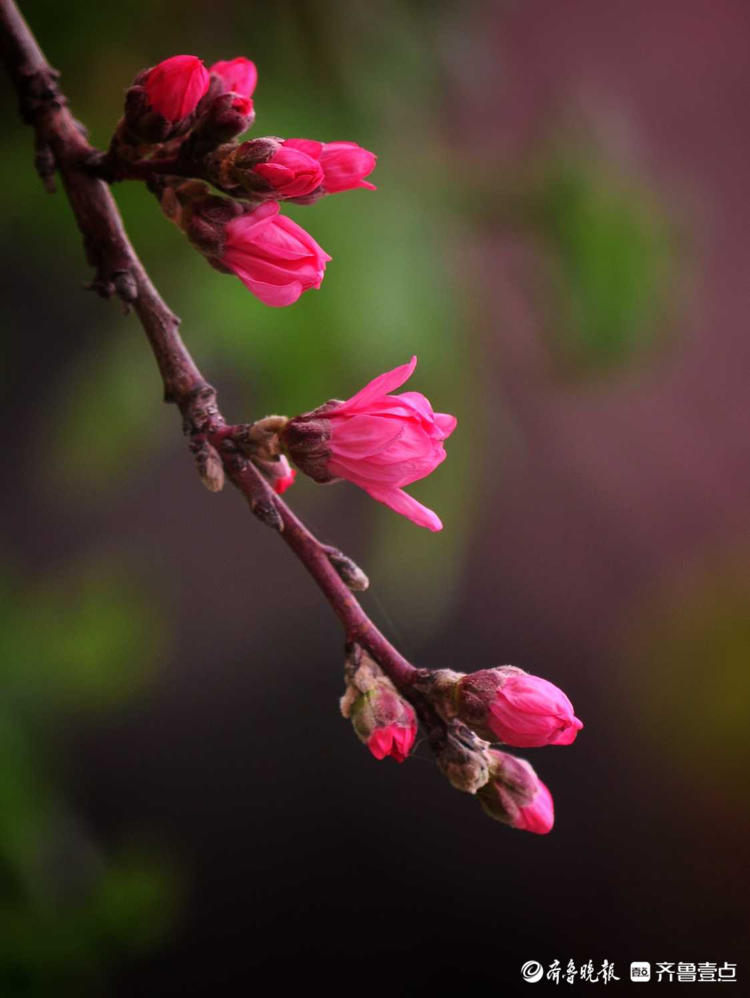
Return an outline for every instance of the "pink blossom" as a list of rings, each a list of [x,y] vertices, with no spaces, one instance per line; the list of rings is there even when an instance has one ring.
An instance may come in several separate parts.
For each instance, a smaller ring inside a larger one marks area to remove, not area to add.
[[[277,195],[285,198],[300,197],[310,194],[323,184],[324,172],[318,160],[295,148],[289,148],[282,144],[269,159],[255,166],[253,171],[265,180],[274,190]]]
[[[570,745],[584,725],[575,715],[572,703],[563,691],[547,680],[530,674],[514,666],[504,666],[495,669],[483,670],[460,677],[456,685],[455,703],[458,716],[481,736],[516,747],[535,747],[547,745]]]
[[[149,104],[159,114],[169,122],[177,122],[191,113],[209,88],[210,77],[203,63],[199,58],[189,55],[177,55],[164,60],[149,70],[144,81],[144,86]]]
[[[267,202],[253,211],[228,222],[225,227],[225,244],[221,263],[233,271],[248,288],[264,303],[273,306],[284,306],[295,302],[303,292],[311,288],[319,288],[323,278],[326,264],[331,258],[306,231],[290,219],[279,214],[278,202]]]
[[[318,160],[324,173],[323,185],[326,193],[331,194],[359,188],[375,190],[376,186],[362,179],[372,172],[376,164],[376,155],[354,143],[341,141],[329,143],[322,143],[314,140],[302,139],[287,139],[284,143],[284,147],[296,149]]]
[[[416,720],[408,727],[396,724],[376,728],[369,737],[367,744],[372,754],[376,759],[381,760],[390,755],[399,763],[403,763],[409,754],[415,740],[417,729]]]
[[[513,827],[537,834],[546,834],[550,832],[554,824],[554,805],[550,791],[542,781],[537,779],[537,790],[530,804],[520,807],[517,814],[511,823]]]
[[[416,366],[417,358],[413,356],[410,362],[376,378],[348,400],[329,408],[322,414],[330,427],[328,470],[334,476],[347,479],[365,490],[370,496],[409,518],[415,523],[434,531],[442,529],[442,523],[436,514],[403,491],[403,487],[426,476],[446,458],[443,442],[452,432],[458,420],[452,415],[434,412],[427,398],[418,392],[406,392],[396,396],[388,394],[408,380]]]
[[[250,60],[244,57],[238,57],[231,60],[218,61],[210,67],[209,72],[220,77],[225,90],[233,92],[249,98],[254,92],[257,82],[257,70],[255,64]]]

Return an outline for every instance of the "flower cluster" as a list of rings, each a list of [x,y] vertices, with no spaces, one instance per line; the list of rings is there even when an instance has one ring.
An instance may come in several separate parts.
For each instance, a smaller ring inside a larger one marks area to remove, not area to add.
[[[283,201],[309,205],[324,196],[375,186],[367,180],[375,166],[375,155],[353,143],[270,137],[239,140],[255,120],[254,95],[258,76],[255,65],[244,56],[206,66],[195,56],[178,54],[139,74],[127,93],[125,111],[108,152],[109,180],[131,176],[146,179],[165,212],[216,270],[236,275],[259,300],[270,306],[287,306],[321,284],[330,257],[308,232],[281,212]],[[455,788],[476,796],[486,813],[500,822],[541,835],[550,831],[554,821],[553,797],[528,762],[492,746],[496,744],[521,748],[572,744],[582,726],[567,695],[549,681],[510,665],[465,674],[443,669],[431,672],[393,661],[389,672],[359,644],[349,645],[341,710],[374,758],[405,761],[415,743],[418,712],[442,772]],[[375,499],[431,532],[443,529],[440,517],[403,489],[433,472],[446,458],[445,442],[457,426],[454,415],[434,411],[429,399],[415,390],[394,394],[413,374],[418,359],[377,376],[347,400],[331,400],[291,419],[277,415],[196,438],[191,444],[202,480],[214,492],[223,486],[226,453],[235,463],[226,464],[233,479],[246,471],[248,458],[278,496],[294,483],[298,469],[320,484],[346,479]],[[335,549],[321,544],[331,566],[352,591],[367,588],[367,578],[352,561]]]
[[[554,821],[552,796],[527,761],[488,747],[491,741],[522,748],[572,744],[582,726],[566,694],[549,681],[511,665],[467,674],[438,670],[422,675],[418,687],[445,723],[470,733],[470,750],[457,758],[455,748],[450,746],[451,781],[455,786],[476,794],[486,812],[491,816],[514,827],[538,833],[550,832]],[[478,769],[483,773],[482,781],[474,781]],[[470,784],[462,784],[468,772]]]
[[[280,213],[280,202],[288,200],[307,205],[326,195],[375,186],[365,180],[375,167],[375,155],[352,142],[325,143],[313,140],[264,138],[240,142],[235,140],[252,125],[255,115],[253,96],[257,82],[255,63],[243,57],[217,62],[207,68],[196,55],[176,55],[139,74],[127,94],[125,115],[110,149],[112,176],[128,176],[139,170],[153,173],[152,186],[162,201],[171,199],[168,190],[184,184],[185,178],[207,181],[227,199],[239,204],[239,209],[201,211],[201,203],[194,204],[186,234],[217,268],[236,275],[255,296],[269,306],[291,305],[307,290],[320,287],[330,257],[302,227]],[[185,216],[170,216],[181,226]],[[201,228],[203,239],[195,239],[196,228]]]

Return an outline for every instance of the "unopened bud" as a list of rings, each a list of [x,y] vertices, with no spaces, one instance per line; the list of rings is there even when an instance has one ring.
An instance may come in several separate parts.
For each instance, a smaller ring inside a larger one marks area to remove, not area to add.
[[[194,129],[185,145],[183,155],[188,159],[199,159],[217,147],[240,135],[251,127],[255,119],[255,113],[252,98],[236,93],[224,92],[212,98],[209,96],[203,101],[199,110],[199,117]]]
[[[252,195],[257,201],[273,196],[273,188],[258,174],[254,173],[254,168],[270,159],[281,147],[281,140],[274,137],[261,137],[238,144],[232,143],[221,145],[206,157],[205,162],[206,175],[216,186],[236,196]]]
[[[161,143],[186,131],[190,126],[195,109],[208,89],[210,80],[208,72],[199,58],[187,55],[179,55],[167,59],[138,75],[126,95],[124,119],[116,137],[116,145],[156,144]]]
[[[215,448],[204,438],[198,438],[190,444],[194,455],[198,472],[202,482],[209,491],[214,492],[222,491],[225,481],[225,475],[222,460]]]
[[[489,781],[489,746],[459,722],[453,722],[447,726],[444,741],[436,751],[436,758],[439,767],[454,788],[473,795]]]
[[[539,779],[530,764],[526,761],[495,750],[489,750],[490,762],[490,781],[478,791],[477,795],[484,810],[492,818],[520,829],[546,835],[552,828],[554,823],[554,804],[549,790]]]
[[[342,580],[351,591],[358,592],[366,591],[369,586],[369,579],[362,569],[349,557],[336,548],[326,546],[325,550],[331,564],[336,570]]]
[[[417,733],[417,722],[414,709],[399,693],[374,660],[359,645],[353,645],[349,650],[345,672],[346,680],[346,691],[340,702],[342,715],[351,720],[356,734],[378,761],[390,755],[398,762],[403,762],[411,750]]]
[[[297,472],[290,466],[286,457],[282,455],[274,459],[265,460],[257,458],[252,459],[254,464],[264,475],[277,495],[283,495],[294,482]]]
[[[160,190],[159,199],[165,216],[182,230],[193,245],[213,263],[219,262],[224,250],[226,238],[226,226],[229,221],[242,215],[248,208],[229,198],[213,194],[208,184],[198,180],[188,180],[176,185],[163,185]]]
[[[572,744],[583,725],[575,715],[570,701],[560,689],[541,677],[534,676],[513,665],[466,674],[443,670],[430,674],[419,686],[444,719],[457,718],[474,730],[480,737],[518,747]]]

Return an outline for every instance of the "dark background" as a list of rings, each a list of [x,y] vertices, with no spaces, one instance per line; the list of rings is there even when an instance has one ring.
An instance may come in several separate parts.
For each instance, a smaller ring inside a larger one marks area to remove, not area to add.
[[[80,289],[89,275],[65,199],[45,197],[31,169],[31,133],[19,123],[8,86],[2,100],[4,418],[0,429],[5,466],[0,723],[0,994],[232,995],[268,976],[274,992],[324,987],[334,994],[526,993],[518,972],[525,961],[613,961],[624,989],[630,960],[738,962],[739,989],[748,978],[748,662],[750,658],[750,489],[748,300],[750,8],[743,0],[530,0],[524,3],[349,2],[60,4],[31,0],[22,6],[96,145],[106,146],[128,82],[141,68],[180,51],[213,61],[245,53],[259,65],[255,133],[353,140],[378,152],[377,191],[342,195],[292,213],[333,256],[323,286],[289,309],[269,309],[197,257],[137,184],[115,190],[134,242],[233,420],[303,411],[419,354],[412,387],[460,418],[443,467],[411,490],[444,518],[441,535],[419,530],[345,483],[327,490],[299,481],[287,497],[315,531],[359,560],[373,580],[365,607],[416,665],[467,670],[514,662],[568,691],[585,726],[574,746],[526,753],[556,798],[556,829],[543,838],[501,827],[443,781],[423,743],[405,765],[374,761],[338,714],[344,654],[338,624],[301,567],[230,490],[218,497],[201,490],[137,323]]]

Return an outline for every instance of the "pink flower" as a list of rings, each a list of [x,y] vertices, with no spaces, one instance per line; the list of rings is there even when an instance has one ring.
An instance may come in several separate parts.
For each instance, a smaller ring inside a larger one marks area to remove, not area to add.
[[[221,263],[235,273],[246,286],[264,303],[273,306],[284,306],[295,302],[305,290],[319,287],[323,279],[326,262],[331,259],[309,234],[292,220],[279,214],[279,205],[275,202],[267,202],[251,212],[229,221],[224,228],[225,242]]]
[[[519,829],[538,834],[547,834],[554,826],[554,806],[550,792],[527,761],[496,750],[489,750],[490,762],[490,780],[476,792],[483,809],[490,817]]]
[[[563,691],[549,681],[510,665],[488,670],[483,670],[461,677],[456,684],[455,703],[459,718],[471,727],[481,736],[517,747],[535,747],[547,745],[570,745],[584,724],[575,716],[573,705]]]
[[[368,747],[375,758],[381,760],[390,755],[399,763],[403,763],[408,756],[415,740],[417,729],[416,720],[408,727],[396,724],[391,724],[385,727],[376,728],[370,736],[367,742]]]
[[[342,477],[364,489],[370,496],[420,525],[434,531],[442,529],[442,523],[436,514],[403,491],[403,487],[426,476],[446,458],[443,442],[454,430],[457,420],[451,415],[434,412],[427,398],[418,392],[406,392],[395,396],[387,393],[403,384],[415,369],[417,360],[414,356],[409,363],[379,376],[345,402],[327,404],[312,412],[292,419],[284,431],[285,444],[293,460],[306,473],[318,481],[328,481]]]
[[[282,144],[268,160],[254,167],[253,171],[264,179],[274,190],[278,196],[287,198],[300,197],[311,193],[323,184],[324,174],[323,169],[318,161],[305,153],[293,148],[288,148]]]
[[[161,62],[149,71],[143,83],[150,106],[169,122],[177,122],[191,113],[208,90],[210,80],[209,75],[203,63],[199,58],[189,55],[177,55]]]
[[[232,60],[218,61],[209,68],[209,73],[219,77],[226,91],[230,91],[249,98],[254,92],[257,82],[257,70],[255,64],[249,59],[242,57],[238,57]]]
[[[372,172],[376,164],[376,155],[352,142],[342,142],[322,143],[314,140],[302,139],[287,139],[284,143],[284,147],[296,149],[318,160],[325,176],[323,181],[325,192],[331,194],[359,188],[375,190],[376,186],[362,179]]]

